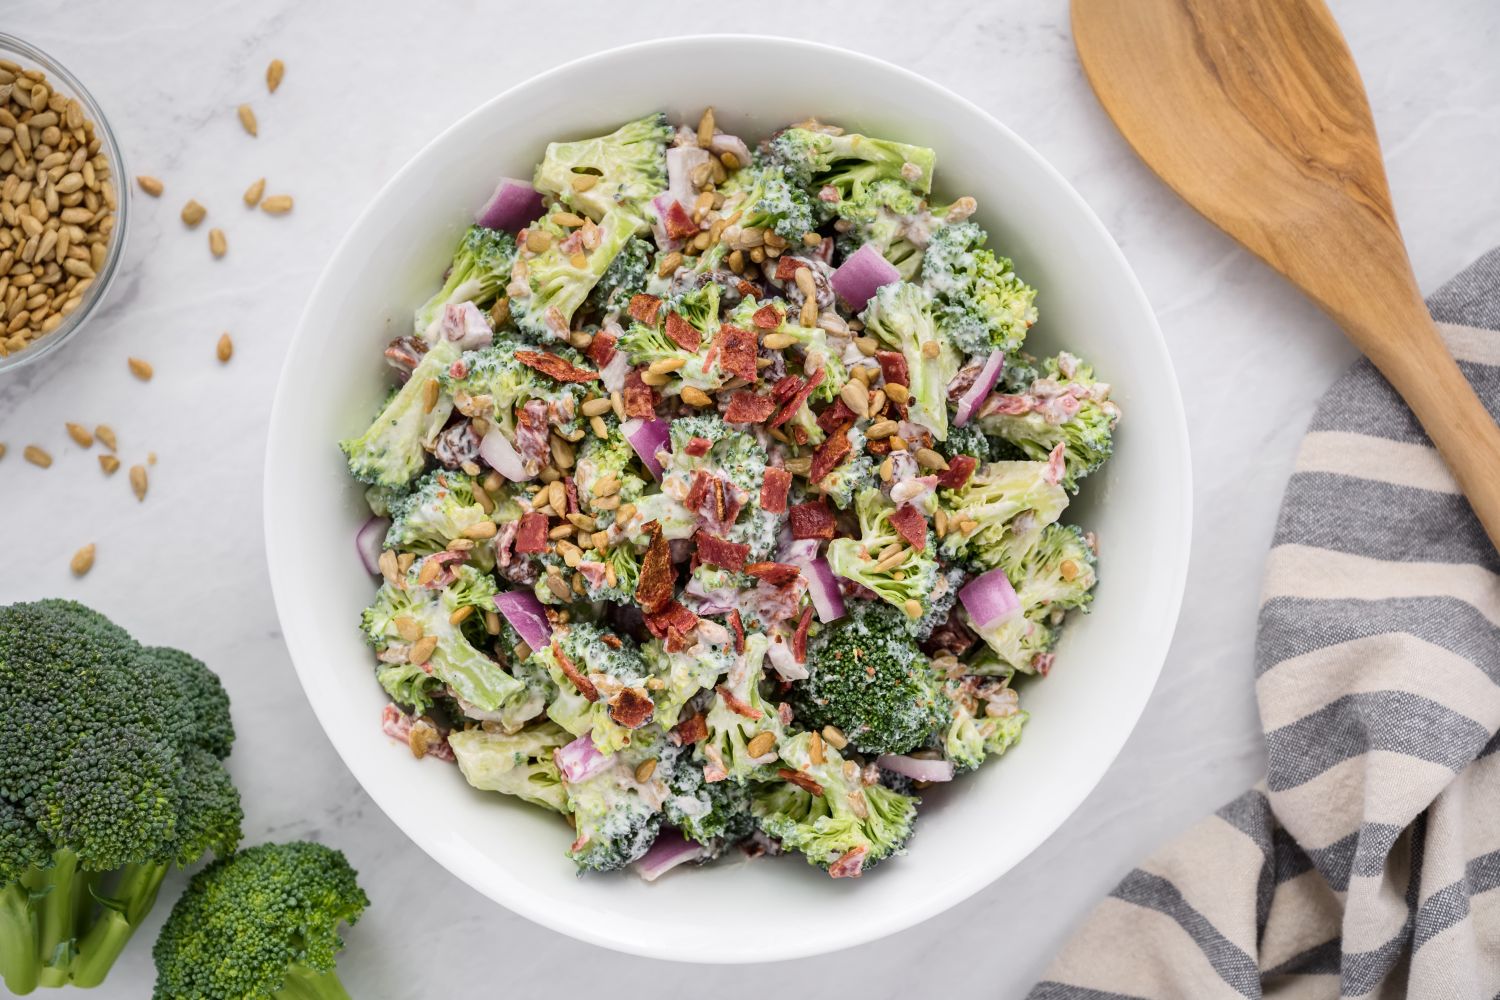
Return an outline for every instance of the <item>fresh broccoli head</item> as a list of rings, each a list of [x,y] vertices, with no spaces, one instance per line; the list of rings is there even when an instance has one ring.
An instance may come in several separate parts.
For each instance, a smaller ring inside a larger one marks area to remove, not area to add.
[[[1056,521],[1069,501],[1048,462],[1000,461],[979,467],[960,489],[939,491],[939,502],[946,515],[949,528],[940,545],[945,557],[960,560],[972,566],[988,569],[1005,564],[1032,543],[1046,526]]]
[[[105,617],[77,603],[51,600],[0,608],[0,974],[11,993],[25,994],[40,986],[98,986],[151,909],[168,868],[193,864],[208,851],[229,854],[239,842],[241,814],[239,797],[221,761],[234,739],[227,698],[216,677],[201,663],[179,650],[143,649]]]
[[[873,591],[883,600],[901,611],[907,622],[914,623],[922,618],[924,605],[941,579],[934,542],[928,530],[926,542],[921,550],[909,544],[890,520],[896,510],[877,487],[866,486],[857,495],[855,505],[861,533],[859,539],[843,537],[828,542],[827,559],[833,572]]]
[[[1063,485],[1070,492],[1076,492],[1079,480],[1101,467],[1113,452],[1112,433],[1120,414],[1119,407],[1109,399],[1111,385],[1095,380],[1092,367],[1070,354],[1063,353],[1042,362],[1039,375],[1027,388],[1016,394],[995,397],[988,405],[978,424],[983,431],[1003,438],[1033,460],[1044,460],[1059,444],[1063,445]]]
[[[510,278],[517,252],[515,239],[508,233],[476,226],[469,227],[457,246],[442,288],[416,311],[414,323],[416,333],[425,336],[430,327],[441,318],[446,305],[472,301],[477,308],[486,308],[498,298]]]
[[[591,221],[573,231],[558,224],[549,216],[531,224],[526,232],[510,285],[510,314],[521,331],[536,338],[566,340],[573,317],[635,234],[636,217],[624,208],[615,208],[602,216],[597,226]]]
[[[347,457],[350,471],[360,481],[383,487],[403,487],[422,471],[426,462],[426,447],[432,446],[454,409],[451,396],[440,392],[436,404],[429,409],[425,402],[428,383],[446,374],[449,367],[460,355],[459,347],[453,341],[441,340],[426,351],[406,382],[388,401],[364,435],[339,442]]]
[[[622,211],[631,221],[631,233],[648,231],[647,208],[649,201],[667,187],[665,151],[673,133],[663,114],[656,113],[625,124],[612,133],[597,138],[549,144],[532,180],[534,188],[599,223],[612,211]],[[580,191],[574,180],[585,175],[596,178]]]
[[[449,733],[448,743],[465,778],[475,788],[519,797],[525,801],[563,813],[567,811],[566,795],[560,774],[553,757],[554,750],[570,742],[574,738],[550,721],[545,721],[510,735],[481,726]]]
[[[905,356],[910,382],[910,419],[928,428],[939,441],[946,439],[948,425],[948,386],[957,373],[961,359],[947,338],[937,328],[932,315],[932,299],[924,289],[906,282],[894,282],[879,288],[862,315],[867,333]]]
[[[548,717],[575,737],[590,734],[598,751],[610,755],[632,744],[636,731],[652,724],[654,711],[640,725],[628,726],[615,719],[621,698],[651,700],[646,681],[649,669],[632,639],[617,636],[590,622],[576,621],[554,631],[551,645],[533,652],[533,659],[547,668],[559,692],[547,707]],[[569,674],[576,674],[583,682],[583,687]]]
[[[349,1000],[336,972],[336,958],[344,943],[338,933],[341,924],[354,925],[369,903],[343,853],[311,842],[258,845],[215,863],[194,876],[162,930],[153,953],[158,974],[153,1000]]]
[[[748,166],[736,172],[720,189],[725,196],[724,215],[742,212],[737,224],[744,228],[771,229],[787,240],[800,241],[805,233],[816,229],[818,223],[814,201],[806,191],[789,181],[782,169],[773,165]]]
[[[616,315],[625,309],[633,296],[645,292],[652,270],[654,248],[651,243],[638,237],[631,237],[615,257],[598,282],[590,292],[585,303],[586,308],[597,316]]]
[[[1018,694],[1005,679],[969,676],[947,681],[944,688],[950,714],[942,738],[942,748],[945,758],[952,762],[959,774],[975,769],[988,757],[1002,754],[1019,739],[1029,714],[1019,708]]]
[[[974,628],[994,652],[1003,668],[1032,672],[1042,669],[1048,661],[1037,657],[1049,653],[1056,644],[1067,610],[1088,607],[1096,580],[1095,555],[1083,532],[1076,526],[1053,523],[1041,530],[1030,544],[1013,551],[1001,568],[1017,593],[1021,611],[985,628]]]
[[[669,729],[678,722],[683,708],[700,692],[713,688],[720,677],[732,667],[735,661],[734,649],[727,645],[714,645],[700,639],[690,649],[668,652],[660,640],[653,639],[641,648],[652,677],[660,682],[661,687],[654,691],[655,717],[664,729]]]
[[[621,430],[619,422],[612,414],[601,418],[608,432],[606,436],[589,435],[579,452],[573,475],[581,505],[586,508],[592,506],[592,500],[618,494],[622,503],[636,501],[645,490],[649,473],[644,469],[636,452]],[[603,527],[611,521],[612,512],[607,512],[611,517],[601,517],[600,522]]]
[[[439,469],[430,472],[416,483],[412,491],[391,507],[392,524],[385,537],[385,547],[424,554],[442,551],[454,540],[465,536],[465,532],[483,522],[496,520],[493,514],[487,514],[475,494],[475,479],[462,472]],[[496,507],[493,512],[502,515],[500,519],[510,520],[520,515],[519,507],[512,501],[506,501],[506,510]],[[471,550],[471,557],[493,558],[493,553],[482,547]]]
[[[809,678],[794,685],[792,698],[797,720],[808,727],[836,726],[843,731],[854,748],[866,754],[903,753],[925,744],[937,729],[943,705],[939,679],[910,634],[903,613],[878,602],[850,601],[847,617],[828,625],[808,645]]]
[[[935,160],[934,150],[852,133],[836,135],[831,132],[795,127],[784,130],[770,141],[769,160],[784,169],[788,177],[805,188],[815,191],[827,186],[837,188],[844,197],[857,186],[868,186],[882,180],[898,180],[923,195],[930,191]]]
[[[922,284],[932,294],[937,325],[965,355],[987,355],[997,349],[1011,354],[1020,348],[1030,326],[1036,321],[1035,290],[1015,275],[1011,261],[982,247],[987,235],[977,224],[966,222],[938,229],[923,256],[921,268]]]
[[[763,786],[755,792],[751,809],[764,833],[779,840],[783,847],[804,853],[809,863],[821,867],[834,877],[856,877],[892,855],[902,853],[913,832],[919,800],[878,783],[865,783],[863,770],[844,760],[835,749],[820,741],[816,749],[812,745],[813,733],[801,733],[782,744],[781,757],[785,770],[796,772],[797,780]]]
[[[857,494],[871,483],[877,481],[877,462],[865,449],[866,441],[864,433],[857,426],[846,431],[852,443],[851,456],[840,465],[822,477],[813,487],[814,491],[826,495],[839,509],[848,509],[856,500]]]

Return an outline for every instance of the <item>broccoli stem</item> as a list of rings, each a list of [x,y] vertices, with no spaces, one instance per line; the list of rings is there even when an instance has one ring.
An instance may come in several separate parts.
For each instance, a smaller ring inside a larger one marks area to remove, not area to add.
[[[319,972],[300,964],[294,964],[289,970],[282,988],[273,995],[272,1000],[351,1000],[338,978],[335,971]]]
[[[79,871],[77,855],[72,850],[60,849],[54,853],[52,866],[31,875],[40,898],[36,903],[38,926],[38,957],[43,966],[39,975],[39,984],[48,987],[57,987],[68,984],[78,931],[93,900],[89,892],[94,877],[89,873]]]
[[[22,995],[32,992],[39,984],[40,965],[36,941],[37,928],[30,890],[19,882],[14,882],[0,889],[0,977],[11,994]]]
[[[91,988],[102,983],[138,925],[154,904],[168,865],[160,863],[130,864],[121,871],[109,901],[102,904],[101,914],[79,941],[72,976],[73,985],[83,988]]]

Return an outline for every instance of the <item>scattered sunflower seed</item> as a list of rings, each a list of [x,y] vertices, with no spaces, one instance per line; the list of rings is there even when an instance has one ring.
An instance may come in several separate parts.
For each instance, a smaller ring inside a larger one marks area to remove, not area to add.
[[[70,569],[75,576],[81,577],[88,573],[93,566],[95,554],[95,546],[92,542],[77,550],[70,561]]]
[[[206,215],[206,208],[196,201],[190,199],[183,207],[180,214],[181,219],[188,228],[195,228],[200,224]]]
[[[225,331],[218,340],[216,346],[216,356],[221,363],[227,363],[231,358],[233,354],[233,343],[229,334]]]
[[[283,61],[279,59],[272,59],[266,70],[266,80],[268,91],[273,94],[279,87],[284,77],[285,69]]]
[[[154,374],[154,370],[150,363],[142,359],[131,357],[126,360],[130,371],[135,377],[143,381],[150,381]]]
[[[23,451],[23,457],[32,464],[44,469],[49,468],[53,461],[51,455],[43,449],[35,445],[27,445]]]
[[[263,177],[254,181],[244,192],[243,199],[246,205],[251,208],[256,207],[260,202],[264,194],[266,183],[266,179]]]
[[[162,181],[152,176],[146,175],[138,175],[136,179],[141,190],[153,197],[158,197],[164,192],[164,186]]]
[[[148,488],[148,477],[146,467],[138,464],[132,466],[129,471],[129,477],[132,489],[138,501],[144,501]]]
[[[254,112],[249,104],[241,104],[236,111],[240,122],[245,131],[253,137],[258,135],[258,123]]]

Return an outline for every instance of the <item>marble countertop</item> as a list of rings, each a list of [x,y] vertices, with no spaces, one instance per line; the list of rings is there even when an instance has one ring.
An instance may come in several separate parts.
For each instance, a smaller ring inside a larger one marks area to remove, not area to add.
[[[183,646],[215,666],[231,689],[240,736],[231,764],[248,808],[247,841],[314,836],[345,849],[377,904],[350,937],[342,975],[354,997],[574,993],[603,979],[630,995],[685,985],[704,995],[751,998],[838,980],[840,995],[1020,996],[1085,911],[1142,855],[1257,780],[1263,759],[1252,689],[1253,636],[1262,563],[1296,444],[1320,392],[1355,355],[1326,318],[1157,183],[1114,131],[1090,93],[1074,54],[1064,4],[1015,1],[924,6],[914,22],[909,4],[872,0],[859,6],[768,1],[743,9],[757,19],[724,23],[701,5],[572,0],[561,32],[542,15],[563,7],[450,2],[202,3],[10,2],[2,27],[54,53],[102,100],[133,172],[163,178],[163,199],[136,198],[126,265],[104,313],[67,350],[0,381],[0,508],[7,522],[0,599],[74,596],[112,615],[144,640]],[[308,711],[280,636],[264,567],[260,494],[264,430],[282,355],[325,257],[372,193],[434,133],[495,92],[568,58],[637,39],[715,29],[758,31],[829,41],[896,62],[952,88],[998,115],[1068,176],[1118,239],[1157,311],[1181,379],[1192,431],[1197,531],[1181,624],[1158,687],[1134,736],[1095,792],[1051,840],[1004,878],[949,912],[897,937],[825,958],[742,969],[663,964],[598,950],[530,924],[467,888],[410,845],[350,778]],[[1500,240],[1499,7],[1482,0],[1423,5],[1335,0],[1333,6],[1363,69],[1417,276],[1428,291]],[[157,452],[149,498],[137,504],[122,472],[110,480],[64,435],[64,421],[113,424],[126,464]],[[97,997],[147,997],[153,980],[148,949],[165,904]],[[296,198],[296,212],[280,220],[244,210],[239,195],[256,176]],[[211,259],[204,228],[185,233],[176,213],[191,196],[228,235],[228,257]],[[70,553],[90,540],[98,545],[96,568],[81,582],[68,574]],[[46,446],[57,460],[46,472],[21,461],[25,443]],[[261,138],[247,138],[233,111],[244,100],[256,107]],[[262,73],[273,56],[288,67],[281,91],[268,97]],[[126,372],[127,355],[151,360],[156,378],[144,385]],[[214,361],[214,343],[227,329],[237,348],[229,366]]]

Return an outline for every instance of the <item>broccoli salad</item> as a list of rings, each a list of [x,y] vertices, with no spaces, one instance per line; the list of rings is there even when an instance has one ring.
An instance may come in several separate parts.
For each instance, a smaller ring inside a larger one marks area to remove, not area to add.
[[[361,619],[388,703],[381,725],[415,754],[453,763],[469,784],[560,813],[573,830],[567,854],[582,872],[634,867],[645,879],[737,849],[750,856],[795,852],[833,877],[854,877],[907,849],[923,792],[970,772],[1016,743],[1028,718],[1020,694],[1048,673],[1069,610],[1088,608],[1096,578],[1095,536],[1062,517],[1084,480],[1109,458],[1119,410],[1089,364],[1069,352],[1039,358],[1026,351],[1037,295],[973,220],[976,200],[935,196],[935,151],[807,120],[751,145],[715,127],[712,109],[693,125],[650,114],[601,137],[548,144],[530,181],[503,178],[458,242],[439,288],[386,350],[394,385],[368,429],[340,444],[372,510],[356,542],[380,589]]]

